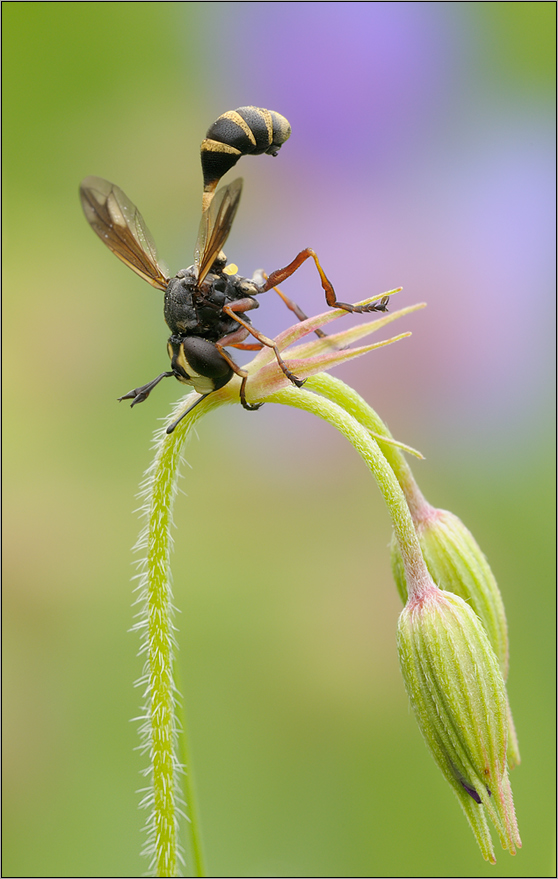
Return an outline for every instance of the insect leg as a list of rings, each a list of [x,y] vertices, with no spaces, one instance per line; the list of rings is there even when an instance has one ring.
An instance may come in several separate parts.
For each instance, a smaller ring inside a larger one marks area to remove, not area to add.
[[[201,396],[183,413],[172,424],[167,427],[166,432],[168,434],[172,433],[181,420],[199,404],[203,400],[213,392],[210,392]]]
[[[277,287],[274,287],[275,292],[279,295],[289,310],[290,310],[295,314],[299,321],[305,321],[308,317],[300,307]],[[327,338],[327,334],[317,327],[313,332],[320,338]]]
[[[305,321],[308,317],[302,309],[289,297],[281,291],[278,287],[273,287],[275,291],[283,301],[289,310],[293,312],[299,321]],[[265,282],[268,277],[266,273],[258,270],[255,274],[252,280],[256,283],[258,283],[258,278],[262,278]],[[320,338],[327,338],[327,333],[318,328],[313,331]]]
[[[314,260],[316,267],[319,273],[327,304],[331,307],[341,308],[349,312],[362,313],[387,310],[387,296],[378,302],[363,306],[356,306],[338,301],[334,289],[322,268],[315,252],[310,248],[306,248],[298,254],[289,265],[270,274],[265,283],[259,290],[260,293],[268,291],[288,278],[310,257]]]
[[[272,348],[279,366],[287,378],[298,387],[302,387],[305,381],[297,378],[288,368],[282,358],[278,348],[274,341],[265,336],[239,317],[237,312],[241,313],[249,310],[255,306],[252,298],[245,298],[224,306],[223,311],[240,324],[249,333],[254,336],[261,345]],[[232,344],[230,340],[232,336],[238,335],[235,333],[220,340],[218,345]]]
[[[120,401],[127,399],[133,399],[131,407],[146,400],[153,388],[165,377],[169,377],[175,375],[174,371],[168,371],[161,374],[155,379],[143,386],[132,390],[118,399]]]
[[[240,398],[242,406],[249,411],[255,411],[263,405],[262,403],[253,405],[248,403],[245,396],[245,389],[248,376],[245,370],[241,369],[224,349],[226,345],[239,348],[243,347],[242,342],[248,335],[248,326],[243,322],[235,332],[228,334],[215,343],[218,350],[221,355],[237,375],[242,378],[240,393]],[[246,302],[253,303],[253,300],[239,300],[239,302]],[[233,319],[237,320],[236,316],[229,314]],[[253,304],[248,307],[254,307]],[[226,305],[223,310],[227,309]],[[258,349],[263,346],[259,345]],[[244,309],[249,311],[249,308]]]

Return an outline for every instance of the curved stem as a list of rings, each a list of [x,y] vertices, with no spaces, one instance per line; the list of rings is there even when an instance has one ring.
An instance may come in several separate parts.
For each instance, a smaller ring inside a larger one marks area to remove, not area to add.
[[[423,495],[415,480],[411,469],[403,453],[391,442],[382,442],[381,435],[392,440],[392,436],[387,426],[371,406],[352,388],[339,379],[326,373],[320,373],[310,377],[306,383],[306,388],[313,390],[330,400],[339,404],[367,429],[373,432],[383,453],[393,470],[405,495],[410,510],[413,517],[422,518],[430,505]]]
[[[179,731],[176,716],[178,705],[173,652],[175,647],[170,566],[172,511],[177,485],[182,445],[198,420],[214,408],[237,400],[237,392],[232,383],[210,395],[189,412],[169,436],[164,429],[158,433],[156,457],[143,485],[147,523],[138,545],[148,551],[139,577],[144,612],[136,627],[143,632],[143,651],[147,654],[145,675],[147,707],[143,730],[144,744],[152,758],[151,777],[152,786],[145,800],[153,808],[148,822],[149,836],[147,849],[153,857],[156,876],[176,876],[180,858],[178,827],[181,799],[177,775],[186,767],[185,791],[187,795],[189,847],[193,863],[193,877],[205,876],[198,818],[190,769],[186,725],[182,723],[181,762],[177,759]],[[342,383],[325,376],[316,376],[309,382],[323,397],[304,389],[287,388],[265,396],[265,401],[289,405],[312,413],[329,422],[345,436],[362,457],[375,479],[387,505],[400,548],[408,584],[417,598],[433,585],[423,559],[410,511],[400,480],[409,488],[415,484],[402,453],[390,443],[383,443],[383,452],[369,431],[389,437],[389,432],[379,418],[356,393]],[[173,422],[191,401],[191,397],[180,403],[171,416]],[[416,487],[414,496],[418,505],[422,496]]]
[[[337,403],[303,389],[286,388],[266,397],[266,402],[273,402],[288,405],[311,412],[329,422],[346,437],[363,459],[374,477],[383,496],[392,520],[395,534],[399,545],[408,582],[417,596],[421,591],[432,587],[432,581],[424,561],[407,501],[393,470],[376,441],[365,427]]]

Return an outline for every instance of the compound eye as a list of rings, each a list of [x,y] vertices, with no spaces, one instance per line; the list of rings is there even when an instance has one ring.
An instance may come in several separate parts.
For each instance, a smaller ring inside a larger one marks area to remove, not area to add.
[[[215,387],[220,387],[228,381],[232,375],[232,369],[213,343],[200,337],[188,336],[181,341],[188,372],[217,380],[226,380],[219,383]]]

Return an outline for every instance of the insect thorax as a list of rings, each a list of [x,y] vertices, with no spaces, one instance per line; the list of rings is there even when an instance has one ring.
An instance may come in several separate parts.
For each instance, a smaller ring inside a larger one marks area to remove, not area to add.
[[[192,266],[179,272],[169,281],[164,298],[164,318],[172,333],[176,335],[199,336],[213,342],[238,329],[238,323],[223,312],[223,308],[226,304],[244,298],[257,291],[254,285],[237,275],[229,275],[223,272],[208,273],[198,289],[194,267]],[[244,321],[249,322],[248,316],[243,316]]]

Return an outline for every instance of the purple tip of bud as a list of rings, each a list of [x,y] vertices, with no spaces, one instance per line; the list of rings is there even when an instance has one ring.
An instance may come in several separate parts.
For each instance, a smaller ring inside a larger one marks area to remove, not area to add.
[[[476,789],[460,778],[459,781],[462,786],[471,797],[479,804],[481,804],[481,799]]]
[[[460,777],[459,782],[469,795],[479,804],[481,804],[481,799],[476,789],[469,784]],[[486,788],[487,792],[489,796],[492,796],[492,792],[487,786]]]

